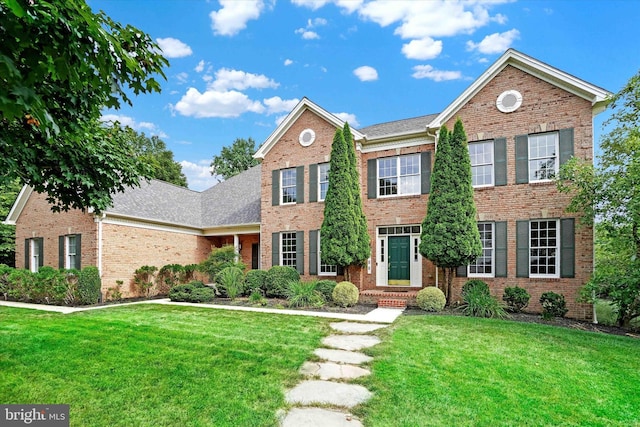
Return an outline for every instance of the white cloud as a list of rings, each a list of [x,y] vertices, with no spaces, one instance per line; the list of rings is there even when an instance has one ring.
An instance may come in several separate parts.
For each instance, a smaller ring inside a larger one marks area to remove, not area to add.
[[[515,40],[519,38],[520,34],[517,29],[513,29],[503,33],[496,33],[486,36],[481,42],[477,43],[470,41],[467,42],[467,50],[476,50],[483,54],[493,54],[502,53],[510,47]]]
[[[359,122],[357,120],[355,115],[350,113],[340,112],[342,113],[334,113],[332,114],[344,121],[349,123],[350,126],[356,128],[359,126]]]
[[[190,116],[198,118],[223,117],[224,118],[237,117],[246,112],[264,113],[265,107],[258,101],[253,101],[246,95],[240,92],[232,90],[230,91],[208,90],[203,93],[192,87],[186,93],[173,107],[174,110],[185,116]]]
[[[306,7],[312,10],[316,10],[322,7],[328,3],[329,3],[329,0],[291,0],[291,1],[294,5]]]
[[[189,56],[193,53],[191,48],[188,45],[177,39],[168,37],[170,38],[158,38],[157,41],[158,45],[162,51],[163,55],[168,58],[177,58]]]
[[[210,16],[212,23],[212,28],[215,35],[231,36],[235,35],[247,27],[247,21],[258,19],[264,8],[264,1],[260,0],[247,0],[243,1],[231,0],[220,0],[219,2],[222,7],[219,11],[211,11]]]
[[[406,58],[411,59],[426,60],[433,59],[439,56],[442,51],[442,41],[436,41],[429,37],[426,37],[422,39],[411,40],[409,43],[403,44],[402,51]]]
[[[286,66],[292,65],[293,64],[293,60],[289,59],[285,59],[284,64]]]
[[[205,61],[201,59],[194,69],[195,72],[199,73],[203,71],[205,66]]]
[[[350,14],[356,11],[361,7],[364,2],[364,0],[334,0],[335,4],[342,9],[345,13]]]
[[[274,96],[274,97],[262,100],[264,104],[267,108],[267,113],[268,115],[285,112],[288,113],[299,103],[299,99],[282,100],[279,96]]]
[[[300,29],[295,30],[295,34],[301,34],[303,39],[308,40],[317,39],[321,38],[320,37],[316,32],[302,28],[298,28]]]
[[[284,115],[277,116],[275,120],[275,122],[276,126],[279,126],[284,120],[288,115],[289,114],[282,114]]]
[[[211,165],[210,167],[211,160],[201,160],[195,163],[185,160],[179,162],[182,167],[182,171],[187,178],[188,186],[191,190],[202,191],[207,189],[219,183],[217,177],[211,174]]]
[[[508,19],[506,16],[499,13],[497,14],[491,18],[492,21],[502,25],[507,24],[505,23],[509,20]]]
[[[183,84],[187,82],[189,77],[187,73],[185,72],[181,72],[177,74],[176,75],[176,79],[178,80],[178,84]]]
[[[461,79],[462,75],[460,71],[448,71],[438,70],[434,69],[431,65],[420,65],[413,67],[414,72],[411,76],[417,79],[421,79],[425,78],[433,80],[437,82],[450,80],[454,80]]]
[[[327,25],[328,21],[326,19],[322,18],[317,18],[313,19],[308,19],[307,28],[312,28],[316,27],[323,26]]]
[[[378,74],[376,69],[370,66],[362,66],[357,68],[352,72],[362,81],[374,81],[378,79]]]
[[[276,88],[280,85],[273,80],[265,76],[232,69],[223,68],[215,72],[215,80],[209,85],[212,90],[223,91],[230,89],[242,90],[250,88],[262,89],[267,88]]]
[[[159,128],[154,123],[148,122],[138,122],[133,118],[129,116],[124,115],[110,114],[104,114],[100,117],[100,121],[105,122],[109,122],[113,123],[118,122],[123,126],[127,126],[135,130],[142,132],[146,131],[149,135],[153,136],[157,136],[160,138],[168,138],[168,135]]]

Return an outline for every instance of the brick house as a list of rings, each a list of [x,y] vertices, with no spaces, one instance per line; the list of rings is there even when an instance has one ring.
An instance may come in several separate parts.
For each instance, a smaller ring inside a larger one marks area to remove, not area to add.
[[[364,207],[372,248],[367,266],[350,270],[351,280],[360,288],[364,299],[377,300],[384,296],[390,305],[394,299],[413,296],[418,289],[438,283],[438,273],[433,264],[420,256],[417,250],[422,221],[425,216],[438,131],[444,124],[451,129],[456,118],[461,117],[467,133],[483,253],[472,265],[459,268],[454,283],[454,300],[458,299],[461,286],[468,278],[477,277],[489,283],[492,294],[500,297],[505,286],[522,286],[532,294],[530,309],[538,312],[540,293],[550,290],[565,294],[571,317],[590,318],[591,307],[576,302],[577,291],[588,279],[593,267],[593,229],[577,225],[576,216],[564,212],[571,197],[558,193],[551,179],[561,163],[573,156],[593,160],[593,117],[603,110],[609,92],[519,52],[509,49],[442,112],[353,130]],[[70,236],[82,234],[82,262],[100,266],[105,281],[128,280],[138,266],[202,261],[211,248],[227,241],[236,244],[245,262],[253,268],[268,268],[274,265],[292,265],[307,279],[314,277],[340,278],[336,267],[321,263],[319,247],[331,145],[335,129],[345,123],[305,97],[269,136],[256,153],[261,165],[199,194],[157,181],[115,197],[114,208],[98,218],[88,213],[50,214],[43,196],[23,190],[7,220],[17,224],[17,265],[31,266],[43,260],[34,256],[44,243],[44,262],[50,266],[59,254],[59,266],[69,262]]]

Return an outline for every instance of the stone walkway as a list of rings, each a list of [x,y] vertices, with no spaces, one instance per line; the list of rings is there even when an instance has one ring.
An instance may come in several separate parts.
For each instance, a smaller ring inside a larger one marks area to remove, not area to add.
[[[317,362],[305,362],[300,372],[308,378],[286,393],[285,399],[287,403],[295,407],[281,417],[281,427],[361,427],[362,423],[350,414],[349,410],[371,398],[372,393],[363,386],[347,383],[352,379],[370,375],[370,370],[357,365],[369,363],[372,358],[358,351],[378,344],[380,340],[376,336],[366,334],[387,326],[386,324],[358,323],[346,321],[329,324],[336,333],[325,338],[322,342],[327,348],[316,349],[314,354],[323,361]],[[336,408],[328,410],[327,405]],[[399,314],[403,310],[393,310]]]

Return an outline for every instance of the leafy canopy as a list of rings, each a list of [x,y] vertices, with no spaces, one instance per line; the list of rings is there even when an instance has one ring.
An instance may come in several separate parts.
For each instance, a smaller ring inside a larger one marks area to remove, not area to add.
[[[220,154],[213,157],[211,164],[212,170],[212,175],[217,175],[219,181],[225,180],[242,172],[258,164],[259,160],[253,157],[255,153],[255,142],[252,138],[244,139],[238,137],[230,147],[223,147]]]
[[[157,46],[148,35],[134,27],[116,22],[101,12],[95,13],[81,0],[50,1],[4,0],[0,5],[0,132],[0,184],[18,178],[38,191],[47,193],[54,210],[93,207],[99,212],[110,204],[111,194],[128,186],[138,185],[140,177],[150,177],[153,170],[133,155],[130,148],[123,142],[121,130],[103,127],[99,121],[102,108],[119,108],[122,101],[130,105],[133,95],[161,91],[155,75],[164,77],[163,69],[168,63]]]

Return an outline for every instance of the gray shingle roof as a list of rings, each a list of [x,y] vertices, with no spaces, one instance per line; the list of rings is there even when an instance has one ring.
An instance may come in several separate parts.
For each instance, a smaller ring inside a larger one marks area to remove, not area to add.
[[[400,134],[423,132],[426,131],[426,126],[432,122],[438,115],[437,113],[413,118],[399,120],[383,123],[373,125],[359,129],[360,132],[366,135],[367,139],[375,139]]]
[[[260,192],[261,166],[258,165],[207,190],[199,192],[157,180],[141,183],[140,187],[130,188],[123,193],[116,193],[113,198],[113,205],[105,212],[173,224],[201,228],[230,225],[253,224],[260,222]]]

